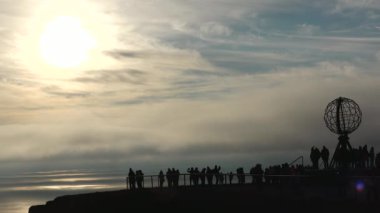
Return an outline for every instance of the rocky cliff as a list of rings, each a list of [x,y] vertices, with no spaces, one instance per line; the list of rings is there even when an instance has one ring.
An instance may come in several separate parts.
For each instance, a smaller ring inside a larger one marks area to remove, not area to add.
[[[34,206],[29,209],[29,213],[107,213],[144,212],[234,212],[253,212],[260,209],[266,212],[330,212],[334,211],[339,212],[366,212],[379,210],[379,202],[371,197],[367,201],[367,194],[357,194],[352,191],[344,192],[334,188],[312,187],[302,187],[302,188],[286,186],[266,186],[260,187],[247,185],[243,186],[233,185],[225,185],[227,186],[209,187],[181,187],[173,189],[147,189],[132,191],[124,190],[120,191],[104,192],[59,197],[52,201],[47,202],[46,205]]]

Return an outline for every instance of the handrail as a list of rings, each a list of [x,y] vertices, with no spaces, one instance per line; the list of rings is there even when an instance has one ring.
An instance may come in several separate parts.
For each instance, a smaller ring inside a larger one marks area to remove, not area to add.
[[[299,156],[299,157],[295,159],[295,160],[290,163],[289,162],[289,166],[293,165],[294,163],[301,159],[302,165],[303,167],[304,163],[304,157],[303,156]]]
[[[192,175],[188,173],[178,174],[178,185],[174,185],[173,187],[180,186],[188,186],[199,185],[197,186],[207,185],[211,185],[218,186],[216,185],[245,184],[251,184],[255,181],[258,182],[263,183],[269,179],[275,180],[277,181],[282,179],[285,180],[296,180],[300,178],[310,178],[321,177],[316,175],[296,175],[292,174],[282,175],[257,174],[243,173],[244,174],[230,173],[222,173],[216,174],[223,177],[223,180],[219,180],[217,183],[216,177],[214,173],[212,176],[212,183],[210,184],[207,179],[207,175],[204,175],[205,179],[201,184],[201,180],[196,184],[192,183],[187,177],[189,177]],[[144,183],[148,183],[150,179],[150,188],[160,188],[160,182],[159,175],[144,175],[142,183],[142,188],[145,188]],[[368,179],[380,179],[380,176],[363,176],[359,175],[345,176],[341,176],[337,175],[336,177]],[[130,190],[129,183],[129,177],[126,177],[126,188]],[[169,180],[166,178],[171,176],[173,177],[176,175],[164,175],[165,183]],[[236,177],[244,177],[242,182],[236,181]],[[229,178],[231,174],[234,179],[235,176],[235,181],[231,181]],[[195,175],[193,174],[195,178],[200,179],[200,175]],[[244,179],[249,176],[252,179]],[[168,185],[161,187],[169,187]],[[334,175],[330,177],[335,177]],[[153,184],[156,182],[158,184]],[[183,178],[180,177],[183,176]]]

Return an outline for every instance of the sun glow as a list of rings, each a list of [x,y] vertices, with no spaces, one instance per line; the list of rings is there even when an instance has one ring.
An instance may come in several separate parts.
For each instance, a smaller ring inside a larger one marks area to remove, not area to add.
[[[14,37],[14,47],[13,54],[9,55],[20,69],[27,70],[25,73],[28,77],[51,84],[52,81],[61,82],[60,85],[69,85],[66,80],[75,78],[81,75],[88,70],[118,69],[124,65],[117,60],[104,53],[110,50],[116,49],[125,44],[117,39],[120,33],[118,25],[114,24],[119,22],[118,17],[106,13],[103,5],[90,0],[56,0],[58,1],[41,0],[31,12],[30,16],[18,25],[19,34]]]
[[[54,19],[47,24],[40,37],[39,44],[39,51],[42,58],[47,64],[61,68],[69,68],[79,66],[88,59],[89,51],[94,47],[96,42],[93,36],[82,26],[79,18],[67,16],[62,16]]]

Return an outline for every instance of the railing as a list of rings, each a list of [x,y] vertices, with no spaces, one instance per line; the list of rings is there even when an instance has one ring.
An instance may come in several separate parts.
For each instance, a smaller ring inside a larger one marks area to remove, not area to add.
[[[214,174],[212,176],[207,177],[207,173],[202,179],[201,175],[192,175],[187,173],[185,174],[179,174],[178,182],[173,185],[183,186],[206,185],[216,185],[237,184],[242,182],[247,183],[251,183],[255,177],[259,177],[263,178],[263,175],[254,175],[247,173],[243,174],[239,174],[233,173],[234,174],[226,173],[220,173],[216,175]],[[169,187],[167,175],[164,175],[164,181],[161,187],[160,182],[160,175],[147,175],[143,176],[142,185],[143,188],[147,187],[152,188],[165,187]],[[126,186],[128,190],[130,181],[128,177],[126,177]],[[191,176],[193,176],[195,181],[191,180]],[[176,176],[174,175],[168,177],[174,178]],[[212,181],[210,183],[208,180],[208,178]],[[242,181],[240,180],[245,179]]]
[[[299,157],[295,159],[295,160],[288,164],[290,165],[290,166],[297,162],[297,161],[301,160],[302,165],[301,163],[302,167],[304,164],[304,157],[303,156],[299,156]]]
[[[217,175],[218,179],[216,177],[214,173],[209,183],[207,176],[201,181],[200,175],[193,175],[193,178],[198,180],[194,182],[190,180],[190,174],[186,173],[187,174],[178,174],[178,182],[174,183],[170,186],[168,183],[167,175],[164,175],[164,181],[162,185],[160,183],[160,175],[148,175],[142,177],[141,188],[159,188],[163,187],[165,188],[169,187],[186,186],[216,186],[221,185],[244,184],[250,184],[254,183],[256,184],[267,183],[265,184],[271,183],[275,184],[280,183],[297,183],[304,182],[308,180],[326,181],[326,179],[332,181],[343,180],[370,180],[380,186],[380,176],[341,176],[337,175],[335,176],[331,176],[305,175],[261,175],[245,173],[241,174],[232,173],[232,177],[230,173],[221,173]],[[130,181],[128,177],[126,177],[126,188],[130,190]]]

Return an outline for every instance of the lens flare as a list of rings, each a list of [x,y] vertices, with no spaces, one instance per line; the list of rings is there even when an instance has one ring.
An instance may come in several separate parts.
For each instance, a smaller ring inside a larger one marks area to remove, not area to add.
[[[362,180],[358,180],[355,185],[355,186],[357,192],[361,192],[364,191],[365,185],[363,181]]]

